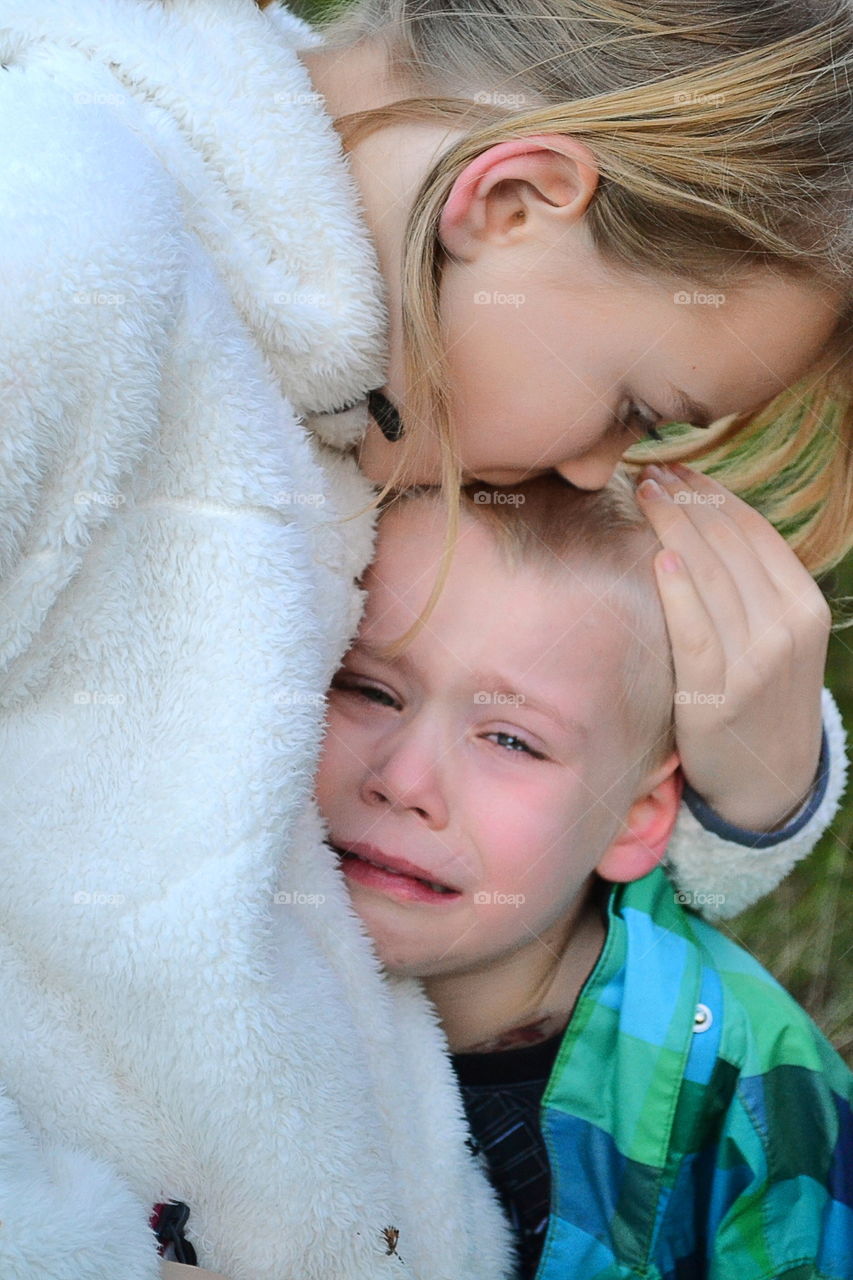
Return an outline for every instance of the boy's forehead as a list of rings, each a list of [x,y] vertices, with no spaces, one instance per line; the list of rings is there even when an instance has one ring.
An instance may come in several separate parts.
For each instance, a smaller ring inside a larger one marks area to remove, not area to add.
[[[463,516],[447,579],[429,622],[407,651],[419,656],[429,650],[450,666],[455,657],[461,667],[502,657],[502,670],[512,664],[549,673],[551,682],[609,669],[608,655],[618,662],[631,637],[619,623],[620,611],[608,602],[606,589],[579,566],[562,565],[552,569],[534,564],[512,564],[497,545],[493,532],[471,516]],[[439,571],[445,533],[444,512],[437,503],[412,500],[382,518],[376,557],[364,580],[369,596],[358,638],[364,650],[374,650],[397,639],[418,617],[425,607]]]
[[[379,626],[381,618],[394,613],[394,626],[402,615],[408,615],[410,626],[424,609],[440,573],[446,544],[447,524],[444,509],[436,499],[411,498],[385,514],[381,520],[374,559],[365,576],[364,583],[368,590],[367,616]],[[463,512],[460,521],[456,540],[451,550],[442,592],[430,622],[431,627],[459,616],[459,609],[471,601],[473,591],[480,604],[510,594],[516,575],[500,551],[492,532]]]

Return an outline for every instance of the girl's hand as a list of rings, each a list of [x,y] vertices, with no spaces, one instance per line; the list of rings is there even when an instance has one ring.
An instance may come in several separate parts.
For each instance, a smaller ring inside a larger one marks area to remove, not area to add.
[[[712,479],[679,464],[647,467],[637,495],[664,548],[655,556],[655,568],[673,649],[676,678],[675,721],[678,748],[686,780],[720,816],[737,826],[758,832],[778,829],[798,810],[812,788],[819,760],[821,737],[821,696],[831,616],[821,591],[782,537],[763,516]]]

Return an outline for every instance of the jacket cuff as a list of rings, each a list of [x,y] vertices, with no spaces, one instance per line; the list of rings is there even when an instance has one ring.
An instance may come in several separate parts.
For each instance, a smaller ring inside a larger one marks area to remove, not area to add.
[[[783,827],[767,832],[758,832],[732,824],[716,812],[689,783],[685,782],[682,799],[690,811],[706,830],[724,839],[756,849],[768,848],[785,841],[799,834],[818,810],[826,795],[829,779],[829,745],[825,723],[822,730],[821,747],[817,773],[809,795],[794,815]]]
[[[667,854],[666,865],[682,900],[709,919],[734,916],[774,889],[799,860],[811,852],[837,813],[846,784],[847,768],[845,733],[837,706],[829,691],[824,689],[822,695],[823,723],[827,747],[827,775],[824,793],[811,815],[793,836],[779,841],[777,832],[771,833],[771,843],[765,846],[755,841],[755,832],[751,843],[728,838],[704,827],[685,803],[681,805]],[[811,809],[811,797],[806,806]]]

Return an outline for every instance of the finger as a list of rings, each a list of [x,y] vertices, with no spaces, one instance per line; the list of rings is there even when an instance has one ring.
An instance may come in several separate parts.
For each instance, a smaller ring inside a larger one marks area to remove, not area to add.
[[[724,692],[727,665],[725,652],[716,627],[686,565],[679,555],[668,547],[656,553],[654,564],[657,583],[664,610],[667,628],[672,647],[677,690],[684,692],[719,693]]]
[[[750,635],[754,641],[775,625],[784,625],[791,606],[791,600],[779,590],[768,572],[751,536],[726,514],[725,503],[732,495],[716,484],[713,491],[686,484],[678,477],[669,484],[665,473],[663,479],[674,502],[682,507],[686,516],[725,566],[737,588],[744,611]]]
[[[814,580],[785,539],[758,510],[733,493],[718,481],[704,473],[693,470],[680,463],[670,464],[670,469],[694,491],[712,495],[720,499],[719,507],[732,522],[745,533],[761,558],[778,589],[796,592],[813,584]]]
[[[677,504],[655,481],[646,480],[639,486],[637,493],[643,509],[663,546],[677,552],[689,575],[692,591],[699,596],[706,614],[713,619],[720,636],[722,647],[731,663],[738,658],[750,642],[749,622],[738,585],[723,562],[692,522],[684,504]]]
[[[744,532],[773,587],[795,612],[786,616],[793,625],[801,624],[820,633],[831,625],[831,613],[820,588],[784,538],[763,515],[712,478],[676,463],[672,468],[691,489],[723,500],[718,507],[736,527]]]

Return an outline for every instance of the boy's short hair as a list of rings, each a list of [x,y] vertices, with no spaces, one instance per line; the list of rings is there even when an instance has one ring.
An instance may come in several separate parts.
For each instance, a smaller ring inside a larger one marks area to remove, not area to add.
[[[552,472],[512,486],[496,487],[480,481],[461,488],[461,512],[492,532],[497,546],[511,568],[532,567],[547,576],[572,577],[596,592],[625,632],[626,650],[621,687],[614,691],[614,706],[624,713],[639,751],[635,767],[640,779],[674,751],[674,714],[675,679],[671,652],[652,562],[661,545],[635,499],[634,484],[618,471],[606,488],[596,491],[579,490]],[[423,496],[439,501],[438,491],[420,486],[398,495],[393,502]]]

